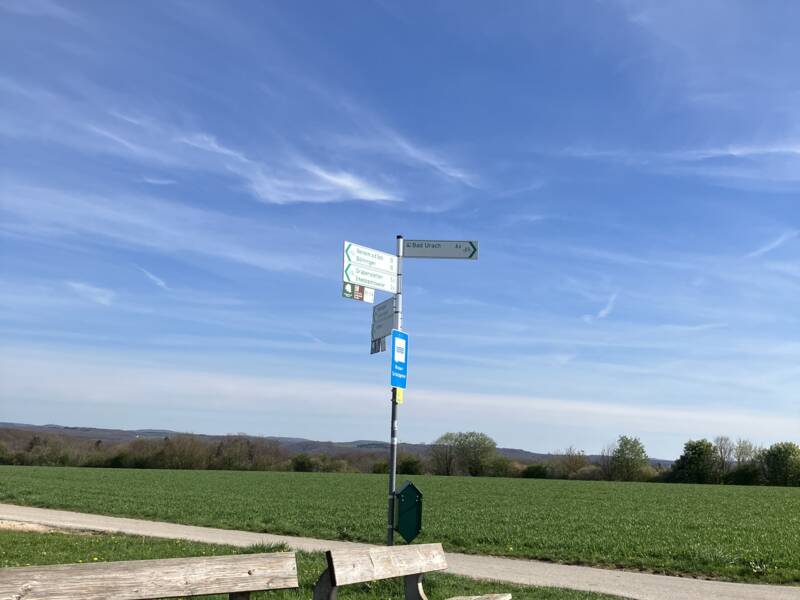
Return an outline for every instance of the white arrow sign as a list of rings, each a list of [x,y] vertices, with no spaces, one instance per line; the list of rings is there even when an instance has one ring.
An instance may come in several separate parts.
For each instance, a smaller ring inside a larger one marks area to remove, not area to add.
[[[465,259],[473,260],[477,260],[478,256],[478,241],[436,240],[404,240],[403,253],[404,257],[411,258]]]
[[[397,292],[397,257],[393,255],[345,241],[343,259],[343,281],[388,292],[393,294]]]
[[[389,336],[395,327],[395,316],[394,312],[395,308],[394,301],[394,296],[374,306],[372,323],[371,338],[374,341]]]

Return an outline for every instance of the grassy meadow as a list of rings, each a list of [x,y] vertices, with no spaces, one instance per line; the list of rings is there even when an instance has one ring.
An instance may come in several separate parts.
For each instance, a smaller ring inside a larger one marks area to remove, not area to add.
[[[800,583],[800,488],[785,488],[450,477],[417,476],[413,479],[425,495],[422,542],[441,541],[447,550],[527,558],[763,583]],[[262,472],[140,470],[30,467],[0,467],[0,502],[4,502],[235,529],[382,543],[385,527],[386,475]]]
[[[213,545],[177,540],[166,540],[114,534],[97,534],[83,535],[56,533],[33,533],[4,531],[0,530],[0,568],[9,567],[71,563],[219,555],[286,550],[282,548],[253,547],[245,549],[221,545]],[[426,576],[425,587],[432,599],[444,598],[459,595],[474,595],[498,592],[511,592],[516,600],[615,600],[612,596],[561,589],[528,587],[492,582],[474,581],[466,578],[437,573]],[[301,588],[297,590],[276,591],[252,595],[254,599],[275,600],[306,600],[312,596],[314,584],[326,566],[323,554],[298,553],[298,564]],[[369,584],[348,586],[340,589],[337,596],[343,600],[383,600],[403,597],[402,580],[389,580]],[[227,596],[205,596],[210,599],[227,600]]]

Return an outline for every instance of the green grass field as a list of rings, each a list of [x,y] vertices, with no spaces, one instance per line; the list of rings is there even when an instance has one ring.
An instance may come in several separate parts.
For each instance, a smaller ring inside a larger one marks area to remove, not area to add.
[[[575,564],[588,564],[745,581],[797,584],[800,580],[800,489],[784,488],[712,486],[418,476],[413,479],[425,494],[424,529],[419,542],[441,541],[447,550],[542,559]],[[56,468],[0,467],[0,501],[5,502],[237,529],[382,543],[385,527],[386,475],[238,472],[111,470]]]
[[[252,552],[265,552],[284,549],[256,547],[244,549],[220,545],[203,544],[178,540],[167,540],[112,534],[76,535],[56,533],[33,533],[0,531],[0,568],[21,566],[126,560],[233,554]],[[616,597],[568,590],[519,586],[490,582],[481,582],[434,572],[426,577],[425,586],[432,600],[460,595],[475,595],[496,592],[511,592],[516,600],[614,600]],[[324,555],[297,553],[301,588],[294,591],[279,591],[254,595],[254,598],[269,600],[306,600],[312,595],[314,583],[325,568]],[[343,587],[338,594],[339,598],[356,600],[402,598],[401,580],[389,580],[370,584]],[[227,600],[227,596],[207,596],[223,600]]]

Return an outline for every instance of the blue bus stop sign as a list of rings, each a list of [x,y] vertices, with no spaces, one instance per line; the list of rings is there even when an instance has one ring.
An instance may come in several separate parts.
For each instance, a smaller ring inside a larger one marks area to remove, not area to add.
[[[409,337],[407,333],[394,329],[392,331],[391,356],[392,360],[391,365],[391,381],[390,385],[395,388],[406,389],[408,366],[408,343]]]

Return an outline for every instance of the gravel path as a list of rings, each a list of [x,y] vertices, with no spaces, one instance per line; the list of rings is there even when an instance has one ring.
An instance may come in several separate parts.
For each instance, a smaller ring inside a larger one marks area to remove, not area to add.
[[[487,579],[529,585],[559,587],[598,592],[643,600],[800,600],[800,587],[775,586],[721,582],[640,573],[497,557],[448,553],[449,573],[480,579]],[[35,524],[60,529],[112,532],[240,546],[247,546],[260,543],[273,544],[285,544],[294,550],[315,551],[368,545],[355,543],[211,528],[19,506],[0,503],[0,520]]]

